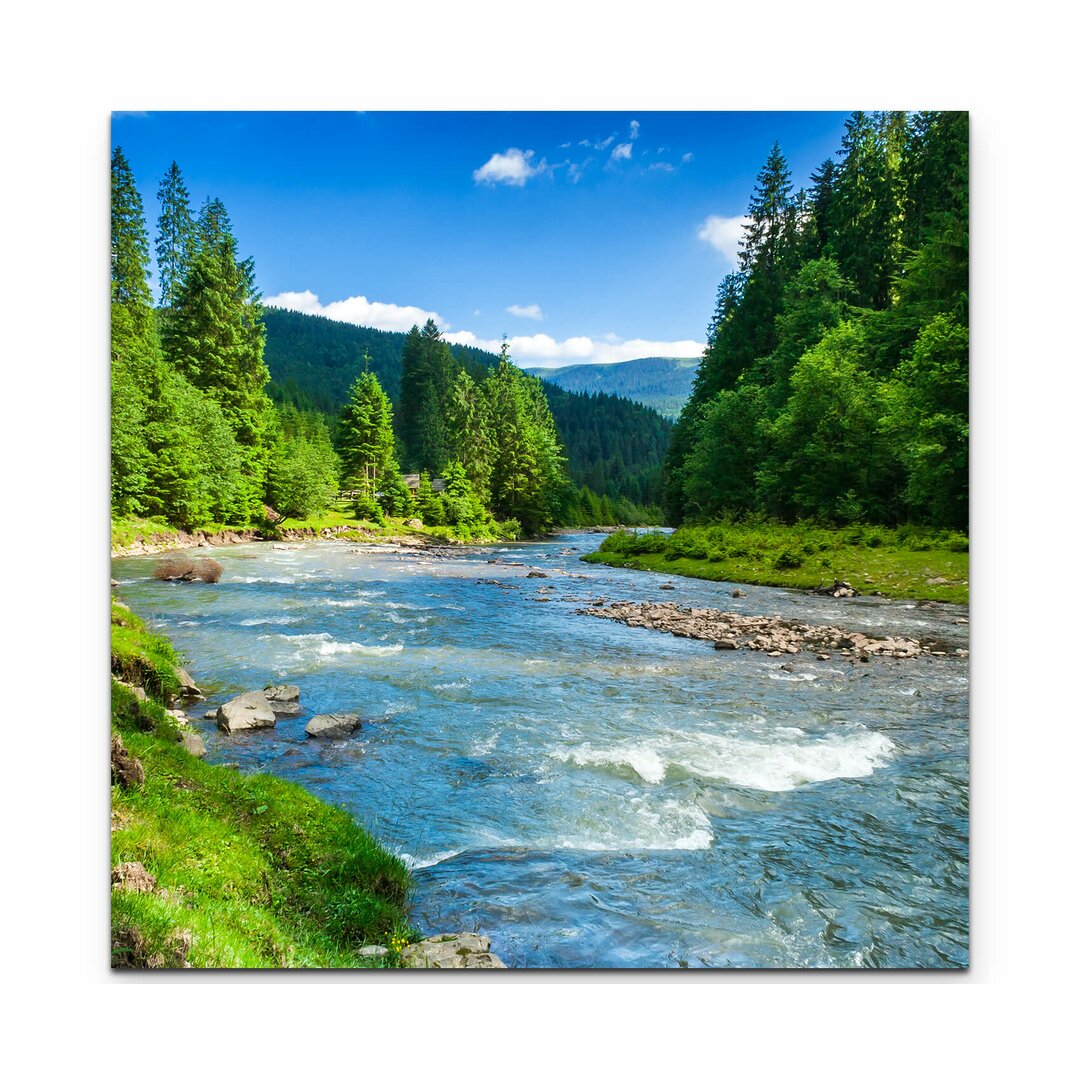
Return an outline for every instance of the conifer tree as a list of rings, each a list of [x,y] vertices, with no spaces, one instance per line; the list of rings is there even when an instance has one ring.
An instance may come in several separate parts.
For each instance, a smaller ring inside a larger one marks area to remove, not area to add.
[[[158,194],[160,209],[157,226],[156,254],[161,308],[171,308],[177,303],[181,287],[194,259],[196,244],[196,229],[190,206],[190,197],[178,165],[174,160],[159,185]]]
[[[377,494],[392,486],[392,480],[399,472],[396,458],[391,405],[376,376],[366,369],[354,382],[347,402],[342,411],[339,441],[346,482],[351,488],[362,492],[366,501],[374,500]]]

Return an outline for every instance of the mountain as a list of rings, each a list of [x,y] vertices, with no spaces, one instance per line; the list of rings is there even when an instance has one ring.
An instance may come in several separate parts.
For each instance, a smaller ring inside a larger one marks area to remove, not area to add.
[[[555,368],[528,368],[528,372],[571,391],[582,392],[602,392],[630,399],[652,408],[669,418],[676,418],[689,397],[699,360],[695,358],[648,357],[616,363],[574,365]]]
[[[670,438],[672,423],[651,408],[610,393],[567,390],[553,381],[544,381],[544,390],[567,454],[569,475],[577,486],[587,486],[598,495],[627,498],[638,504],[657,504],[661,488],[661,468]],[[404,333],[377,330],[276,308],[264,310],[266,333],[265,359],[273,380],[267,388],[272,399],[337,416],[355,378],[363,371],[365,350],[370,356],[370,367],[395,405],[399,401]],[[451,347],[454,358],[478,379],[498,363],[498,356],[481,350],[455,345]]]

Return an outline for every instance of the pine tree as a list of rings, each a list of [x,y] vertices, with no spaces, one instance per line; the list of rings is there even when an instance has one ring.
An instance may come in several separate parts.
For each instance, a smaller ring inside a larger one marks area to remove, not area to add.
[[[361,491],[365,500],[374,500],[376,495],[394,486],[392,480],[399,472],[396,457],[391,404],[375,375],[366,369],[354,382],[347,402],[342,411],[339,435],[339,443],[346,481],[350,488]]]
[[[113,352],[130,352],[157,348],[156,335],[151,294],[149,286],[149,252],[143,205],[131,168],[121,148],[117,145],[112,155],[111,178],[111,233],[110,244]]]
[[[174,160],[161,182],[158,191],[158,199],[160,206],[156,251],[161,307],[172,308],[177,302],[182,284],[194,259],[196,244],[196,230],[190,207],[190,197],[178,165]]]

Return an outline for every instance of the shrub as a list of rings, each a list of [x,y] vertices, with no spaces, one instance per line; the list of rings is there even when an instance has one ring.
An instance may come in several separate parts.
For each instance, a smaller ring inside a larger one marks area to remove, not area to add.
[[[800,554],[794,551],[789,548],[785,548],[777,557],[774,562],[775,568],[780,570],[795,569],[799,568],[802,564],[802,558]]]

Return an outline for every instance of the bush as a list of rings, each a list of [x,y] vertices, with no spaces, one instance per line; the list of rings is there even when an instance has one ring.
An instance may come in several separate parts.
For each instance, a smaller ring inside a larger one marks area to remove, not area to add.
[[[785,548],[777,557],[774,562],[775,568],[781,570],[796,569],[802,566],[802,556],[789,548]]]

